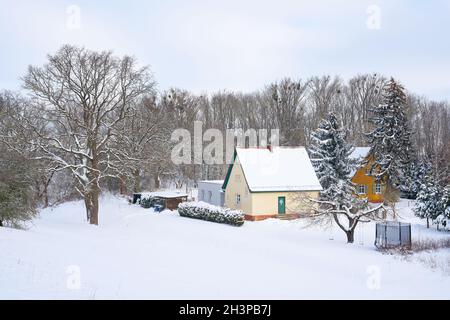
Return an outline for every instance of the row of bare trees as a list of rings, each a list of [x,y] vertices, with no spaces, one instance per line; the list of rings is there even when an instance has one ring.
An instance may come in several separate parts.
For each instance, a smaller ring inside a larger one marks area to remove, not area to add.
[[[23,79],[24,94],[6,92],[0,93],[0,137],[3,163],[7,157],[26,159],[27,175],[40,203],[44,206],[77,196],[85,200],[87,218],[92,224],[98,224],[99,195],[104,189],[122,193],[171,186],[188,188],[201,179],[218,179],[224,176],[227,165],[173,165],[169,158],[174,141],[170,141],[172,130],[183,127],[193,134],[193,121],[202,120],[204,130],[211,128],[219,129],[225,134],[226,129],[280,129],[280,144],[285,145],[309,145],[310,135],[323,117],[331,111],[341,116],[345,127],[349,130],[348,141],[360,147],[365,144],[364,133],[369,130],[369,109],[380,101],[380,91],[386,79],[378,75],[358,75],[348,81],[327,76],[295,80],[287,78],[270,84],[258,91],[249,93],[223,91],[201,95],[174,88],[159,93],[149,68],[139,66],[133,57],[115,57],[111,52],[97,52],[73,46],[65,45],[56,54],[48,56],[48,62],[42,67],[31,66]],[[409,94],[409,117],[413,131],[413,141],[418,155],[430,157],[436,171],[449,170],[450,111],[448,102],[436,102]]]
[[[205,129],[216,128],[224,131],[229,128],[256,129],[280,129],[280,145],[309,145],[311,132],[316,129],[320,120],[330,112],[339,115],[348,131],[348,141],[355,146],[366,146],[366,133],[370,131],[370,110],[381,101],[381,89],[386,82],[386,78],[372,73],[372,75],[358,75],[346,82],[338,77],[314,77],[305,81],[287,78],[269,85],[259,91],[245,94],[237,92],[217,92],[207,96],[189,94],[185,91],[173,89],[162,94],[162,100],[181,108],[182,114],[176,113],[178,126],[192,131],[193,119],[201,120]],[[432,163],[436,172],[444,175],[449,173],[450,151],[449,145],[450,137],[450,105],[446,102],[436,102],[409,92],[408,97],[408,117],[412,131],[412,142],[417,158],[424,158]],[[227,166],[204,165],[194,171],[191,166],[183,172],[190,182],[202,179],[216,179],[223,178]]]

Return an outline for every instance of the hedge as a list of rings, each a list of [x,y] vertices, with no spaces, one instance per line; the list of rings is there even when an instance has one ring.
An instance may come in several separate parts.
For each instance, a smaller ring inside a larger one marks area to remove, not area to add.
[[[145,208],[149,208],[153,207],[156,201],[156,199],[150,196],[146,197],[145,196],[141,196],[140,203],[141,207]]]
[[[178,205],[178,211],[180,216],[220,223],[229,224],[235,226],[239,226],[243,225],[244,221],[244,213],[239,210],[233,210],[226,208],[216,206],[203,202],[185,202]]]

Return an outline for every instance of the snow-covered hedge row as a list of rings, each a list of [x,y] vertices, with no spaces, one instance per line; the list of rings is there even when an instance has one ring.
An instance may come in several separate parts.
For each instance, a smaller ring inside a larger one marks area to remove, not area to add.
[[[244,223],[244,213],[239,210],[233,210],[226,208],[216,206],[203,202],[185,202],[178,205],[178,211],[180,216],[187,217],[220,223],[231,224],[229,225],[240,226]]]

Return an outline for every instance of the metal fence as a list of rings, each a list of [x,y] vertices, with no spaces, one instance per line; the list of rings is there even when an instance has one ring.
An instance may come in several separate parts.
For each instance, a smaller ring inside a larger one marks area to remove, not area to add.
[[[376,229],[375,246],[378,248],[393,248],[400,247],[411,248],[411,224],[399,222],[388,221],[386,222],[381,222],[376,224]]]

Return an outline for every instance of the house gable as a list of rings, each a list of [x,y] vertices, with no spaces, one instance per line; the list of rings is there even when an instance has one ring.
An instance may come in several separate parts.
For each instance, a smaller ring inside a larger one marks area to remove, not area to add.
[[[234,162],[229,168],[229,172],[227,174],[227,180],[226,185],[224,182],[225,190],[225,206],[232,209],[236,209],[244,211],[246,213],[252,212],[252,205],[251,192],[248,185],[244,172],[241,166],[238,162]]]
[[[384,201],[384,193],[386,186],[385,180],[378,181],[374,176],[369,175],[369,172],[374,162],[372,156],[367,152],[364,157],[365,158],[360,159],[361,166],[353,173],[351,181],[355,184],[356,193],[359,198],[367,198],[369,202],[379,203]]]

